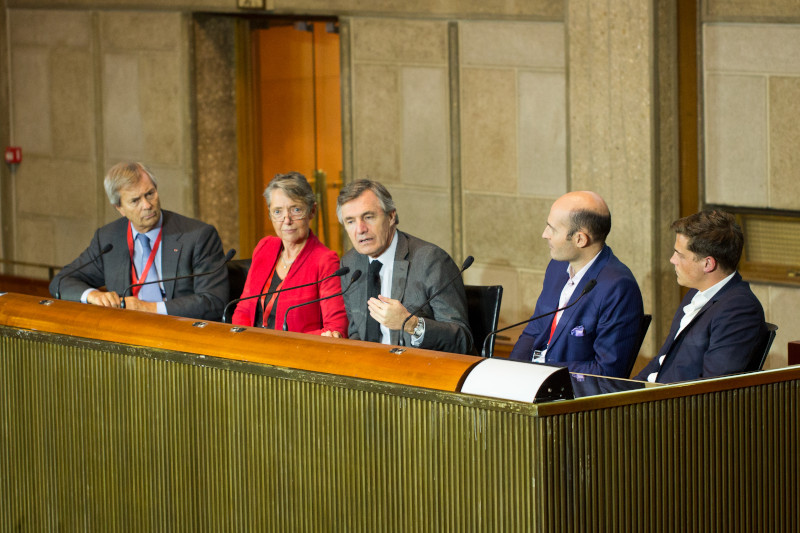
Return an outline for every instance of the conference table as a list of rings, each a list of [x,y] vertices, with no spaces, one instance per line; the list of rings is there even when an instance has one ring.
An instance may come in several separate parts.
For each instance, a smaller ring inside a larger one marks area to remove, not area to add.
[[[93,306],[13,293],[0,293],[0,530],[379,531],[634,531],[639,530],[800,531],[800,514],[794,501],[800,489],[800,470],[797,457],[800,368],[794,367],[663,386],[570,373],[558,368],[537,369],[544,379],[525,378],[529,364],[271,330]],[[514,381],[529,389],[529,400],[514,399]],[[469,388],[485,368],[489,388]]]

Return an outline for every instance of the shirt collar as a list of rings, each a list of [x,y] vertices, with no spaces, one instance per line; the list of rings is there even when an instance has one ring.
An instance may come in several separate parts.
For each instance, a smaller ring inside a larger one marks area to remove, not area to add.
[[[152,229],[145,233],[152,243],[157,236],[162,226],[163,222],[163,211],[162,211],[158,222],[156,226]],[[129,221],[132,232],[132,237],[134,241],[135,241],[140,232],[139,233]]]
[[[379,260],[383,265],[392,264],[394,260],[398,241],[398,232],[396,228],[395,228],[393,237],[390,245],[381,255],[376,258],[369,257],[369,261],[370,263],[375,260]]]
[[[704,291],[698,291],[693,297],[690,304],[697,308],[702,307],[706,303],[712,299],[735,275],[736,271]]]
[[[604,248],[601,249],[583,268],[573,275],[572,276],[570,270],[571,268],[568,263],[566,270],[570,283],[577,285],[595,262]]]

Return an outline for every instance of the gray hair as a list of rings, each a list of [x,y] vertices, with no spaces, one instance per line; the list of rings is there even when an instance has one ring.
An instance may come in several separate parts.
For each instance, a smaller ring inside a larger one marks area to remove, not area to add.
[[[120,191],[125,188],[137,184],[141,178],[142,173],[148,176],[152,182],[154,187],[157,189],[157,182],[151,171],[141,163],[135,162],[121,162],[110,168],[104,179],[104,188],[111,205],[119,207],[121,203],[120,195]]]
[[[266,188],[263,194],[266,200],[268,209],[271,207],[271,193],[277,189],[281,190],[292,200],[302,202],[310,212],[316,202],[316,197],[310,185],[304,175],[298,172],[293,171],[285,174],[276,174]]]
[[[344,186],[341,190],[337,198],[337,206],[336,211],[339,222],[343,224],[342,213],[342,206],[347,203],[359,197],[368,190],[373,192],[378,199],[384,212],[388,215],[392,212],[395,212],[395,224],[399,224],[399,216],[396,212],[396,207],[391,195],[387,189],[380,183],[376,181],[367,179],[360,179]]]

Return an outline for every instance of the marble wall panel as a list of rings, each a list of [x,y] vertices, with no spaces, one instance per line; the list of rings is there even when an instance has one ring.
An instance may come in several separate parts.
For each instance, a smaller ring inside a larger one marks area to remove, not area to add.
[[[139,107],[142,119],[142,130],[146,159],[152,164],[178,166],[184,164],[184,137],[190,126],[186,119],[187,97],[183,90],[186,78],[184,59],[175,51],[162,53],[152,52],[139,54],[139,82],[138,93]]]
[[[21,261],[43,264],[53,264],[55,251],[59,244],[56,239],[56,225],[52,218],[33,215],[19,215],[16,220],[18,231],[18,239],[24,243],[37,242],[37,246],[24,246]],[[41,278],[45,276],[38,268],[24,268],[18,267],[15,274],[35,278]],[[75,258],[71,256],[70,261]]]
[[[431,64],[445,64],[447,59],[447,35],[445,22],[393,19],[375,19],[363,18],[354,20],[352,25],[353,43],[353,57],[356,62],[371,61],[398,63]]]
[[[476,257],[481,263],[543,271],[550,259],[547,245],[541,236],[549,209],[552,202],[548,200],[497,194],[493,195],[467,192],[464,196],[465,224],[464,249]]]
[[[767,146],[766,140],[767,130],[766,102],[767,80],[764,76],[710,75],[706,77],[706,202],[767,207],[768,203],[767,190],[768,177]]]
[[[762,74],[766,73],[781,74],[791,74],[800,72],[800,54],[796,54],[800,46],[800,26],[787,24],[754,24],[705,24],[703,30],[703,62],[706,72],[725,72]]]
[[[91,11],[39,10],[11,9],[9,13],[9,32],[11,43],[15,45],[38,45],[47,46],[89,48],[91,42]]]
[[[536,67],[554,70],[563,70],[565,66],[565,42],[564,25],[559,23],[503,22],[465,22],[460,25],[461,35],[461,64],[472,66],[497,66]]]
[[[519,76],[519,154],[518,161],[519,191],[524,194],[551,197],[557,197],[567,192],[566,113],[566,82],[564,73],[521,72]]]
[[[388,65],[357,64],[354,70],[354,163],[355,179],[367,177],[388,183],[397,183],[400,177],[400,150],[398,134],[400,129],[401,114],[399,93],[400,87],[400,68]]]
[[[104,143],[107,160],[114,161],[131,159],[145,161],[145,141],[143,131],[143,118],[140,107],[139,88],[140,84],[139,73],[139,62],[137,54],[106,54],[103,59],[103,99]]]
[[[510,69],[464,68],[461,72],[462,95],[461,138],[463,186],[466,190],[511,193],[517,192],[517,82],[515,70]]]
[[[416,188],[400,187],[388,187],[395,202],[400,220],[399,229],[427,241],[437,245],[452,255],[452,234],[451,205],[448,191],[426,190],[422,191]],[[462,258],[453,258],[460,265]]]
[[[34,156],[26,156],[16,173],[17,205],[18,213],[22,214],[69,218],[94,218],[96,211],[95,195],[88,191],[93,191],[95,187],[94,168],[92,162]]]
[[[182,46],[181,17],[180,13],[174,12],[157,13],[153,12],[101,12],[101,32],[104,49],[111,51],[120,51],[125,50],[140,51],[176,50]]]
[[[401,71],[402,83],[402,182],[406,184],[427,187],[449,188],[450,183],[449,146],[448,80],[446,68],[407,67]]]
[[[51,155],[53,151],[52,126],[51,95],[50,51],[43,47],[18,46],[12,49],[11,73],[12,71],[11,87],[13,138],[17,145],[24,147],[26,155],[31,154]]]
[[[52,88],[51,93],[52,117],[51,121],[54,155],[70,159],[91,160],[95,157],[94,90],[94,70],[91,55],[87,50],[59,49],[52,52]]]
[[[800,168],[800,109],[800,76],[796,77],[771,77],[769,83],[769,164],[769,205],[774,208],[794,210],[800,210],[800,180],[797,173]]]
[[[755,2],[751,0],[706,0],[703,4],[706,17],[737,19],[753,19],[758,20],[768,17],[790,17],[795,19],[800,16],[800,4],[795,0],[762,0]]]

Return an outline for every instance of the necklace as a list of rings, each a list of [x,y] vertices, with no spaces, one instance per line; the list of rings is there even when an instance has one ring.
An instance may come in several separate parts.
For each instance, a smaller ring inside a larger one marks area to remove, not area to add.
[[[290,261],[287,261],[283,254],[281,256],[281,260],[283,264],[283,268],[286,269],[287,269],[295,262],[296,258]]]

